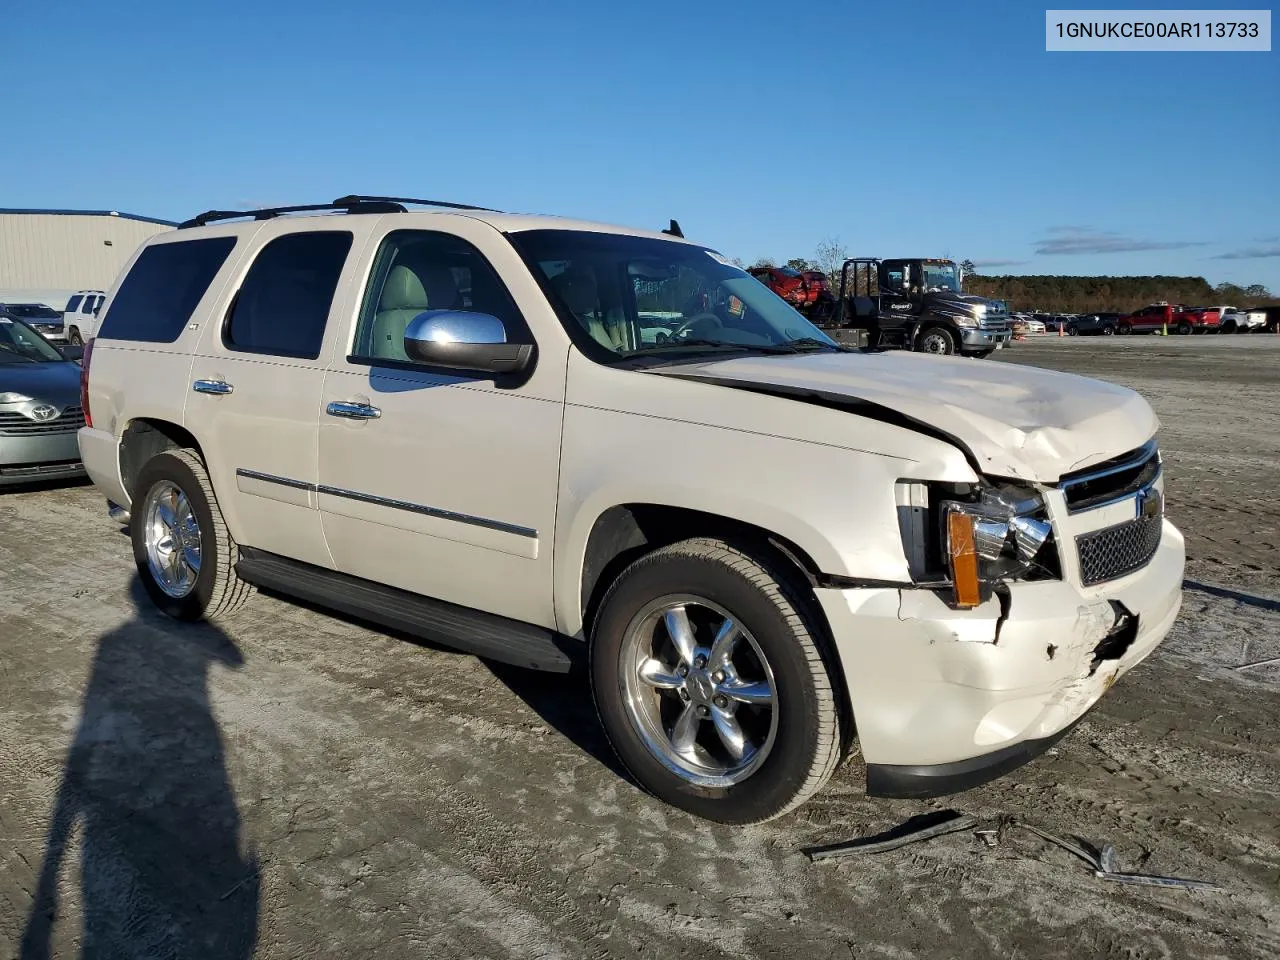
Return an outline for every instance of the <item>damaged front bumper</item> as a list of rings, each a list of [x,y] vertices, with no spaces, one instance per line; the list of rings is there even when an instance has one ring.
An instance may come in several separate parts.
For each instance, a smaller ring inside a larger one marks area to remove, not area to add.
[[[1118,678],[1146,657],[1169,632],[1180,608],[1185,546],[1180,532],[1164,520],[1160,545],[1150,562],[1136,572],[1090,589],[1062,580],[1010,584],[1004,606],[997,597],[971,610],[953,610],[937,594],[925,589],[820,589],[816,592],[833,632],[868,773],[868,794],[883,796],[937,796],[968,789],[999,776],[1037,756],[1069,731]]]

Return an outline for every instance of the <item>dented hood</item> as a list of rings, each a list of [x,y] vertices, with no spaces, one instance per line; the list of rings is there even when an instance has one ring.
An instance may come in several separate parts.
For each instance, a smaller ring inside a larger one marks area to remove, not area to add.
[[[880,353],[815,353],[792,356],[754,356],[669,366],[655,372],[833,405],[847,400],[853,413],[881,408],[962,446],[985,474],[1050,483],[1069,473],[1140,447],[1156,433],[1159,421],[1148,403],[1136,392],[1110,383],[1038,368],[957,357],[939,357],[900,352]]]

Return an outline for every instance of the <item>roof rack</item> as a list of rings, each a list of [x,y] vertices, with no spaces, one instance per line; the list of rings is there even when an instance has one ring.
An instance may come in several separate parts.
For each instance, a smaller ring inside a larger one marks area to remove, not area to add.
[[[405,204],[410,204],[462,210],[492,210],[484,207],[442,201],[357,195],[349,195],[325,204],[316,204],[285,206],[238,211],[228,210],[209,210],[179,224],[178,229],[202,226],[219,221],[247,218],[258,220],[272,219],[283,214],[319,211],[342,211],[349,214],[360,213],[400,213],[407,212]]]

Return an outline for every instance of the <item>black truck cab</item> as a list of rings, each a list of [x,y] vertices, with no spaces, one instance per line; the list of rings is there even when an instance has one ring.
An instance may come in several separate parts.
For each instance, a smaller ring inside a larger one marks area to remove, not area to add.
[[[1012,336],[1008,315],[1002,303],[961,292],[961,272],[953,261],[942,259],[906,259],[852,258],[843,262],[835,325],[867,330],[870,347],[898,346],[916,351],[943,354],[960,353],[981,358],[1008,344]]]

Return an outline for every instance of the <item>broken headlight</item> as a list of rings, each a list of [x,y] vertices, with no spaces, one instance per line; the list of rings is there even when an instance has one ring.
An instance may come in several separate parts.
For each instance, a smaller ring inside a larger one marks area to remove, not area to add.
[[[978,485],[921,484],[902,481],[898,485],[899,519],[908,560],[915,581],[952,586],[956,607],[975,607],[990,595],[993,585],[1008,580],[1041,579],[1058,576],[1057,556],[1053,543],[1053,532],[1041,494],[1031,488],[989,483]]]

